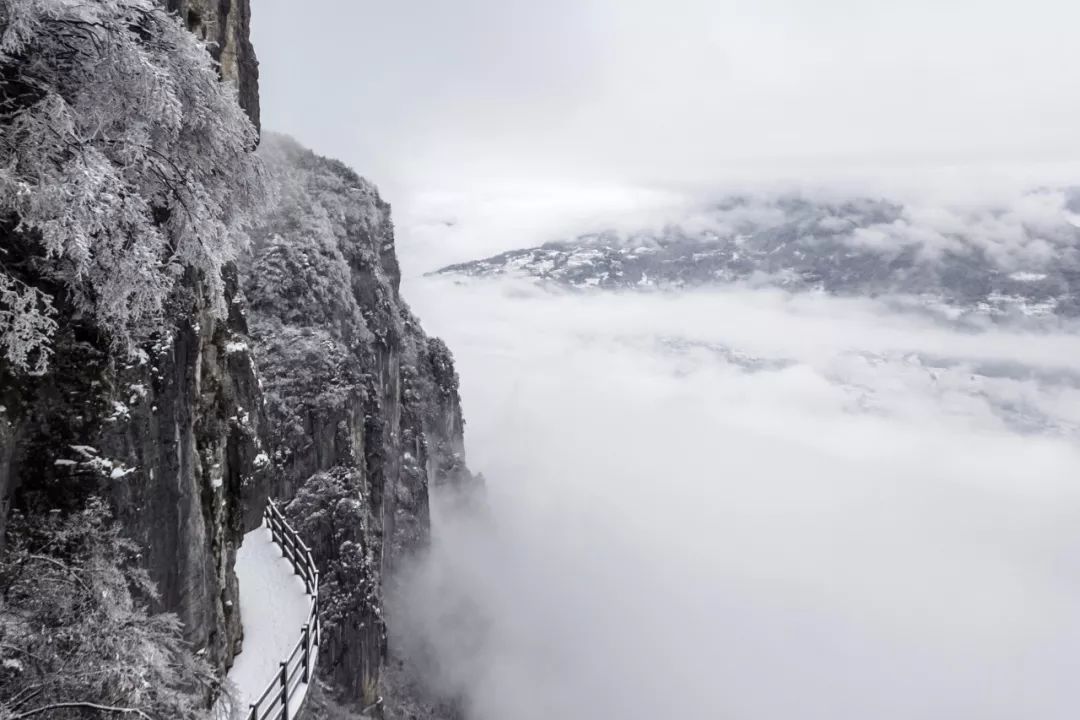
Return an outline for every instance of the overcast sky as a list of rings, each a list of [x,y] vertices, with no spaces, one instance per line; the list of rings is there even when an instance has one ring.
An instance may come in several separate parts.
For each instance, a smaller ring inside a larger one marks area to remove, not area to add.
[[[254,39],[260,60],[264,125],[291,134],[323,153],[338,156],[391,192],[526,179],[649,185],[708,182],[730,176],[823,174],[851,168],[869,172],[954,165],[1027,166],[1080,161],[1080,4],[1066,0],[907,0],[760,0],[754,3],[719,0],[427,0],[306,0],[253,0]]]

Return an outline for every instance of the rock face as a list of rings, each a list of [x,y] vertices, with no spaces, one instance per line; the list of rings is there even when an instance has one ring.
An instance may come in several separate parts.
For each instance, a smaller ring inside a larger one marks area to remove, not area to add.
[[[224,78],[236,84],[240,103],[258,129],[260,125],[260,113],[258,83],[258,63],[250,37],[250,0],[157,0],[182,18],[189,30],[208,43],[211,54],[220,64],[220,72]]]
[[[255,238],[255,249],[244,271],[256,360],[264,380],[271,456],[275,472],[274,494],[291,501],[286,513],[310,541],[322,574],[324,638],[321,667],[346,702],[370,707],[382,697],[390,715],[399,688],[389,687],[381,669],[389,656],[381,601],[385,584],[399,561],[428,542],[428,489],[431,482],[467,483],[471,477],[464,465],[461,412],[451,355],[441,340],[428,338],[399,295],[399,280],[390,210],[372,185],[338,162],[316,156],[286,137],[265,136],[260,152],[279,191],[278,203]]]
[[[175,612],[183,622],[186,639],[219,667],[229,666],[241,634],[234,560],[244,529],[244,509],[257,507],[266,493],[257,459],[260,448],[261,400],[250,355],[244,350],[245,320],[236,302],[228,319],[214,319],[194,277],[172,301],[173,330],[132,360],[113,357],[93,331],[72,321],[58,339],[51,372],[32,381],[5,379],[4,420],[0,424],[0,457],[5,458],[0,481],[22,507],[34,513],[75,505],[90,492],[107,496],[126,534],[143,547],[145,564],[161,595],[154,610]],[[228,282],[230,300],[237,298],[235,277]]]

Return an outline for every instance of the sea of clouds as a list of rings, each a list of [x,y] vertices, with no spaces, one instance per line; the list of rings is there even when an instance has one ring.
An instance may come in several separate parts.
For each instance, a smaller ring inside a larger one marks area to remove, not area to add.
[[[523,245],[589,216],[585,209],[530,195],[511,209],[489,201],[483,227],[459,216],[442,223],[444,196],[403,215],[399,244],[407,271],[404,293],[430,333],[444,337],[456,355],[467,425],[468,462],[487,479],[484,501],[464,506],[444,490],[435,492],[430,555],[407,572],[392,614],[395,638],[441,687],[462,695],[471,717],[483,720],[574,718],[732,718],[740,720],[1056,720],[1074,717],[1080,694],[1074,675],[1080,639],[1080,336],[1067,321],[1033,330],[1005,325],[959,329],[882,301],[726,287],[679,293],[563,293],[515,280],[460,281],[419,276],[439,264]],[[628,191],[601,196],[600,212],[681,203],[678,197]]]

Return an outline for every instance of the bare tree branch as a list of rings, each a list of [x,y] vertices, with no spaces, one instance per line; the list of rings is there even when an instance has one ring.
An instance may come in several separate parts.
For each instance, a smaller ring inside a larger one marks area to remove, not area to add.
[[[155,720],[140,709],[101,705],[89,702],[65,702],[63,703],[55,703],[39,707],[22,713],[18,713],[10,716],[10,720],[20,720],[41,714],[48,711],[69,708],[76,708],[96,710],[103,713],[110,713],[135,715],[146,720]]]

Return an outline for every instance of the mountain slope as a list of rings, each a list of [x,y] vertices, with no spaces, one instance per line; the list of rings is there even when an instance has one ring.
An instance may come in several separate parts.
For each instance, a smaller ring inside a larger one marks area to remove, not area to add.
[[[1012,207],[959,210],[917,208],[876,199],[855,199],[845,202],[818,202],[795,196],[772,198],[735,197],[716,204],[682,222],[630,233],[598,232],[442,268],[436,274],[468,276],[523,276],[567,287],[615,289],[700,287],[734,282],[802,291],[817,290],[834,294],[872,296],[897,295],[920,297],[923,303],[997,316],[1080,315],[1080,234],[1073,211],[1080,209],[1075,198],[1064,193],[1042,192],[1023,197]]]

